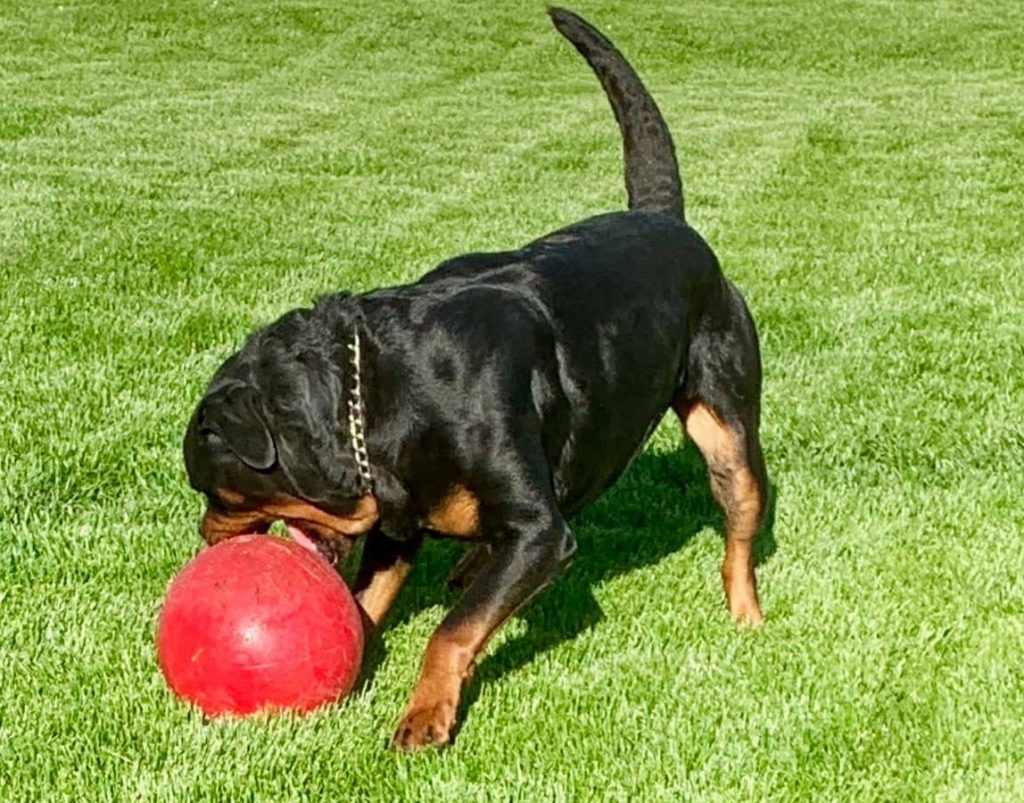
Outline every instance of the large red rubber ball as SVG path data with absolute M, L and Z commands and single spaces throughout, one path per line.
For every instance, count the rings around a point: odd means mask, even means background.
M 359 669 L 364 643 L 359 609 L 343 580 L 326 560 L 295 542 L 270 535 L 245 535 L 223 541 L 200 552 L 171 582 L 157 625 L 157 658 L 172 692 L 193 703 L 209 715 L 250 713 L 262 709 L 309 710 L 342 697 L 351 689 Z

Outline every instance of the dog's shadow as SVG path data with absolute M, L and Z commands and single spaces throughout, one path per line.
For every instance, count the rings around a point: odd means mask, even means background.
M 579 542 L 573 565 L 516 616 L 527 625 L 522 633 L 502 643 L 491 655 L 484 657 L 463 696 L 463 706 L 469 706 L 478 695 L 481 684 L 519 669 L 538 655 L 597 625 L 604 615 L 594 595 L 594 587 L 620 575 L 652 565 L 680 549 L 708 525 L 722 532 L 722 515 L 712 495 L 703 460 L 692 444 L 667 454 L 644 452 L 608 494 L 570 522 Z M 463 553 L 465 545 L 453 540 L 428 539 L 398 600 L 383 624 L 384 629 L 405 623 L 426 608 L 438 605 L 450 607 L 461 593 L 448 587 L 445 581 L 453 564 Z M 760 566 L 774 554 L 774 487 L 770 487 L 766 519 L 755 545 L 755 563 Z M 373 638 L 368 645 L 359 687 L 368 685 L 387 652 L 381 638 Z

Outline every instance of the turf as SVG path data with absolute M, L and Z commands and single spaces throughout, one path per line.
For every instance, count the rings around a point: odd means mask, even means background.
M 412 280 L 441 259 L 468 250 L 510 247 L 578 217 L 623 206 L 619 137 L 597 81 L 533 3 L 145 2 L 0 5 L 0 412 L 0 799 L 7 801 L 574 800 L 831 800 L 1012 801 L 1024 799 L 1024 302 L 1020 165 L 1024 163 L 1024 6 L 1014 2 L 661 2 L 630 6 L 595 0 L 579 7 L 628 53 L 656 96 L 676 136 L 691 220 L 711 242 L 759 320 L 766 371 L 763 433 L 775 504 L 758 550 L 765 626 L 739 631 L 727 619 L 717 576 L 722 528 L 697 457 L 668 418 L 618 487 L 574 523 L 580 542 L 577 564 L 496 638 L 466 695 L 472 702 L 453 749 L 408 757 L 383 748 L 413 683 L 422 646 L 452 598 L 439 583 L 458 551 L 439 542 L 427 550 L 368 664 L 375 668 L 348 701 L 309 717 L 209 723 L 169 697 L 154 662 L 153 624 L 168 578 L 196 549 L 200 501 L 187 487 L 179 446 L 186 418 L 214 367 L 255 327 L 325 291 Z

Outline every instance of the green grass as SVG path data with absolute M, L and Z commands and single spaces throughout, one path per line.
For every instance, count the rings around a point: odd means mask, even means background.
M 308 717 L 208 723 L 169 697 L 154 662 L 153 624 L 168 578 L 195 550 L 200 501 L 187 487 L 178 443 L 206 378 L 250 329 L 326 291 L 414 279 L 441 259 L 468 250 L 509 247 L 587 214 L 623 206 L 619 135 L 595 78 L 548 24 L 541 3 L 317 3 L 147 2 L 0 5 L 0 617 L 0 799 L 5 801 L 566 800 L 826 800 L 1015 801 L 1024 799 L 1024 265 L 1020 167 L 1024 162 L 1024 5 L 1006 0 L 794 2 L 588 3 L 578 7 L 622 46 L 654 92 L 677 138 L 691 221 L 705 234 L 748 299 L 760 326 L 766 370 L 764 438 L 776 505 L 760 548 L 765 627 L 749 632 L 730 625 L 719 586 L 720 524 L 697 458 L 668 419 L 619 486 L 575 523 L 581 546 L 575 567 L 497 637 L 467 694 L 472 703 L 453 749 L 408 757 L 383 748 L 411 689 L 424 643 L 452 599 L 439 584 L 456 553 L 451 544 L 431 544 L 371 657 L 377 673 L 345 703 Z

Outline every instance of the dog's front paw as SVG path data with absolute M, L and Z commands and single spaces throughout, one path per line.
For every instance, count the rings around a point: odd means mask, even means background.
M 416 705 L 409 707 L 391 742 L 396 749 L 407 751 L 415 751 L 431 746 L 440 746 L 448 743 L 455 720 L 457 703 L 445 700 L 425 705 Z

